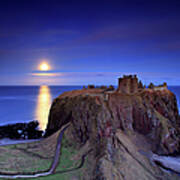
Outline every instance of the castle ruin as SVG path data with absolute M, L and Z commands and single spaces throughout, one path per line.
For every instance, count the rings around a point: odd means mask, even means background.
M 148 87 L 147 89 L 144 85 L 143 85 L 141 81 L 138 81 L 137 75 L 124 75 L 123 77 L 118 79 L 118 85 L 117 92 L 127 94 L 133 94 L 138 92 L 139 91 L 143 89 L 159 91 L 167 90 L 167 83 L 163 83 L 162 85 L 155 86 L 152 82 Z
M 160 91 L 165 90 L 167 90 L 167 83 L 164 82 L 162 85 L 155 86 L 154 84 L 150 83 L 149 88 L 154 90 L 157 91 L 162 90 Z
M 138 79 L 136 75 L 127 75 L 129 76 L 124 75 L 123 78 L 119 78 L 118 81 L 119 79 L 118 87 L 117 91 L 123 93 L 129 94 L 138 92 Z

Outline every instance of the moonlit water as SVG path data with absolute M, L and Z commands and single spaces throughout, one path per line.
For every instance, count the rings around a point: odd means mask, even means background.
M 37 86 L 0 86 L 0 125 L 10 124 L 26 122 L 29 122 L 33 120 L 38 120 L 39 124 L 39 128 L 42 130 L 45 130 L 47 124 L 49 112 L 50 107 L 53 99 L 60 95 L 61 93 L 75 89 L 79 89 L 83 87 L 79 86 L 44 86 L 44 85 L 39 87 Z
M 52 99 L 50 89 L 49 87 L 44 85 L 39 88 L 39 91 L 37 99 L 37 105 L 35 113 L 36 118 L 39 122 L 39 127 L 41 130 L 45 130 L 46 128 L 46 124 L 47 126 L 49 112 L 51 104 Z

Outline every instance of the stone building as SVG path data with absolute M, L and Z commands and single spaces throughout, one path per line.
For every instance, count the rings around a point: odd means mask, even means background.
M 127 75 L 129 76 L 124 75 L 123 78 L 119 78 L 118 88 L 117 91 L 123 93 L 129 94 L 138 92 L 138 79 L 136 75 Z

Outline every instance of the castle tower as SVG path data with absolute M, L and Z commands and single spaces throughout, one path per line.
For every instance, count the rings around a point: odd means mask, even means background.
M 138 92 L 138 79 L 136 75 L 134 75 L 133 77 L 132 75 L 131 82 L 131 93 L 135 93 Z
M 121 93 L 127 93 L 125 94 L 136 93 L 138 90 L 138 80 L 136 75 L 130 75 L 128 76 L 123 76 L 123 78 L 119 78 L 119 82 L 117 91 Z
M 119 78 L 119 81 L 118 92 L 125 93 L 130 93 L 130 83 L 131 83 L 129 78 L 127 76 L 123 76 L 123 78 Z

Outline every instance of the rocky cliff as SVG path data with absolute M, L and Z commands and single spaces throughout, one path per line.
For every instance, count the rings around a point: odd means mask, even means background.
M 86 89 L 67 92 L 55 99 L 50 110 L 49 121 L 47 126 L 46 135 L 50 135 L 60 129 L 65 123 L 72 122 L 70 127 L 65 135 L 68 140 L 75 142 L 79 148 L 87 147 L 93 149 L 89 159 L 90 168 L 88 168 L 89 175 L 86 179 L 160 179 L 176 179 L 174 174 L 174 176 L 164 173 L 159 167 L 151 163 L 147 157 L 147 153 L 153 152 L 153 153 L 166 155 L 171 154 L 178 154 L 180 146 L 180 138 L 179 121 L 177 104 L 175 95 L 167 89 L 160 90 L 146 89 L 140 89 L 138 92 L 131 94 L 122 93 L 118 91 L 107 91 L 103 89 L 94 88 L 92 89 Z

